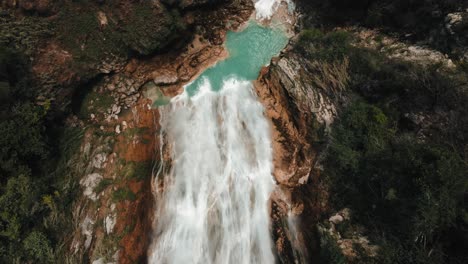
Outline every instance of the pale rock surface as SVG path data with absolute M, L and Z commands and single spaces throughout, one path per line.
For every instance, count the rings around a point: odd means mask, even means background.
M 87 176 L 80 180 L 80 185 L 84 188 L 83 195 L 92 200 L 92 201 L 96 201 L 97 199 L 97 195 L 94 191 L 95 187 L 96 188 L 103 178 L 100 174 L 96 173 L 92 173 L 87 175 Z

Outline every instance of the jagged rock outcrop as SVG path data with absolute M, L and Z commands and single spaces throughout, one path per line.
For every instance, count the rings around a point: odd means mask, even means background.
M 450 13 L 446 15 L 445 22 L 445 28 L 449 36 L 454 40 L 451 43 L 452 49 L 456 52 L 458 52 L 464 61 L 468 64 L 468 9 L 462 12 Z
M 291 51 L 274 61 L 269 68 L 264 69 L 255 86 L 260 99 L 266 107 L 266 112 L 273 125 L 274 171 L 275 179 L 282 185 L 293 187 L 307 183 L 316 162 L 316 150 L 312 146 L 313 142 L 318 142 L 321 136 L 327 133 L 337 114 L 337 107 L 344 99 L 342 95 L 348 80 L 347 72 L 348 62 L 338 65 L 323 64 L 305 59 L 298 53 Z
M 369 257 L 375 257 L 378 253 L 379 247 L 372 244 L 367 237 L 363 235 L 365 228 L 360 226 L 353 226 L 349 224 L 352 218 L 352 211 L 348 208 L 344 208 L 330 217 L 317 226 L 321 237 L 321 241 L 322 245 L 331 246 L 330 243 L 336 244 L 338 250 L 342 252 L 343 255 L 348 263 L 360 263 L 362 254 Z M 363 252 L 358 252 L 359 250 Z
M 166 53 L 144 58 L 134 58 L 119 65 L 91 84 L 91 89 L 75 111 L 87 127 L 79 155 L 81 159 L 81 170 L 76 173 L 80 180 L 81 193 L 75 202 L 73 221 L 76 223 L 72 238 L 67 243 L 70 253 L 70 259 L 77 263 L 145 263 L 154 221 L 154 197 L 152 193 L 152 170 L 157 167 L 160 160 L 158 149 L 158 136 L 159 113 L 151 107 L 152 102 L 146 98 L 156 91 L 158 97 L 164 95 L 170 96 L 179 93 L 182 87 L 201 71 L 226 55 L 223 45 L 214 43 L 204 36 L 215 35 L 223 41 L 227 29 L 240 24 L 226 24 L 228 20 L 242 22 L 251 15 L 252 5 L 237 5 L 231 4 L 209 12 L 211 17 L 224 16 L 218 22 L 218 26 L 203 35 L 198 35 L 185 47 Z
M 195 38 L 214 46 L 221 46 L 228 23 L 230 28 L 236 28 L 252 13 L 253 5 L 250 0 L 232 1 L 216 1 L 218 5 L 208 8 L 197 1 L 189 4 L 194 6 L 184 12 L 181 7 L 168 7 L 160 1 L 119 1 L 116 5 L 105 2 L 78 4 L 71 1 L 61 3 L 27 0 L 29 1 L 2 1 L 2 16 L 0 16 L 0 43 L 5 46 L 23 52 L 31 59 L 33 76 L 41 89 L 40 94 L 51 101 L 62 111 L 69 105 L 72 94 L 83 87 L 86 83 L 95 81 L 103 76 L 124 71 L 124 67 L 135 59 L 142 62 L 159 54 L 171 54 L 173 58 L 184 52 L 184 48 Z M 56 11 L 55 15 L 44 18 L 35 16 L 36 9 L 49 5 Z M 195 67 L 207 59 L 206 50 L 193 57 L 190 67 Z M 21 13 L 24 8 L 31 10 L 19 16 L 14 14 Z M 161 78 L 161 82 L 166 82 L 167 78 Z
M 341 64 L 324 64 L 308 60 L 298 52 L 290 48 L 277 59 L 274 59 L 268 68 L 264 68 L 255 84 L 256 90 L 260 100 L 266 108 L 266 115 L 271 120 L 274 155 L 274 176 L 278 185 L 272 196 L 273 210 L 273 228 L 275 243 L 282 263 L 292 263 L 292 259 L 299 259 L 305 263 L 310 262 L 310 256 L 317 256 L 318 243 L 315 225 L 318 221 L 321 213 L 326 205 L 326 190 L 320 180 L 320 142 L 325 139 L 330 127 L 338 113 L 338 108 L 346 99 L 344 92 L 348 78 L 348 64 L 346 60 Z

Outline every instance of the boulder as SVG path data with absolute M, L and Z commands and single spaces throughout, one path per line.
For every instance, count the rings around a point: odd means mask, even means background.
M 447 30 L 449 34 L 453 35 L 467 33 L 468 31 L 468 10 L 464 12 L 448 13 L 445 19 L 445 27 Z M 462 37 L 467 37 L 466 35 Z

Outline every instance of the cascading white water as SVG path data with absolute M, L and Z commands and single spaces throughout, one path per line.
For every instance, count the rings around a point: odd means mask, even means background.
M 281 1 L 282 0 L 256 0 L 255 3 L 256 15 L 257 19 L 269 19 L 272 15 L 278 6 Z
M 169 104 L 160 107 L 161 142 L 161 154 L 170 154 L 171 164 L 170 168 L 160 168 L 155 179 L 156 186 L 156 229 L 153 237 L 154 241 L 150 249 L 148 262 L 152 264 L 224 264 L 258 264 L 275 263 L 270 229 L 269 200 L 274 184 L 272 173 L 272 151 L 270 129 L 262 106 L 257 100 L 251 80 L 257 78 L 260 69 L 285 47 L 288 40 L 281 29 L 264 27 L 252 22 L 241 32 L 228 32 L 226 46 L 230 54 L 229 58 L 206 70 L 197 80 L 185 87 L 183 93 L 171 99 Z M 256 2 L 257 17 L 270 18 L 280 0 L 261 0 Z
M 294 8 L 294 3 L 290 0 L 255 0 L 256 18 L 260 20 L 266 19 L 270 19 L 275 12 L 283 1 L 287 3 L 289 7 Z
M 154 264 L 173 263 L 217 263 L 242 263 L 274 263 L 269 226 L 269 219 L 268 199 L 274 184 L 272 176 L 272 153 L 268 123 L 263 114 L 263 107 L 256 99 L 250 82 L 232 76 L 224 81 L 222 90 L 214 92 L 207 77 L 202 81 L 198 93 L 192 97 L 186 92 L 172 99 L 170 104 L 161 109 L 162 116 L 161 125 L 171 152 L 173 163 L 169 172 L 160 174 L 157 180 L 164 181 L 164 187 L 158 195 L 157 237 L 151 251 L 149 262 Z

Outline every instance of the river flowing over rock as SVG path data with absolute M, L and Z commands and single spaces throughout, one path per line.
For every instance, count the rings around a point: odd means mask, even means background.
M 200 90 L 194 97 L 190 97 L 186 92 L 174 98 L 170 104 L 161 110 L 162 114 L 161 126 L 168 142 L 173 162 L 172 167 L 158 175 L 158 188 L 156 194 L 159 209 L 157 213 L 157 236 L 149 263 L 273 263 L 269 228 L 268 205 L 269 194 L 274 184 L 271 176 L 272 164 L 271 144 L 268 124 L 263 115 L 263 108 L 253 95 L 251 82 L 233 79 L 226 80 L 220 92 L 213 91 L 207 78 L 201 86 Z
M 159 107 L 160 117 L 161 160 L 156 173 L 154 187 L 156 206 L 153 243 L 149 251 L 149 263 L 275 263 L 275 254 L 271 232 L 271 208 L 270 197 L 274 187 L 271 135 L 270 123 L 264 114 L 264 108 L 257 98 L 253 84 L 262 66 L 266 65 L 287 44 L 287 38 L 281 30 L 260 26 L 251 21 L 243 31 L 228 33 L 226 45 L 230 54 L 228 58 L 207 70 L 197 79 L 184 87 L 183 93 L 171 99 L 168 105 Z M 268 20 L 279 2 L 271 1 L 266 9 L 258 9 L 257 17 Z

